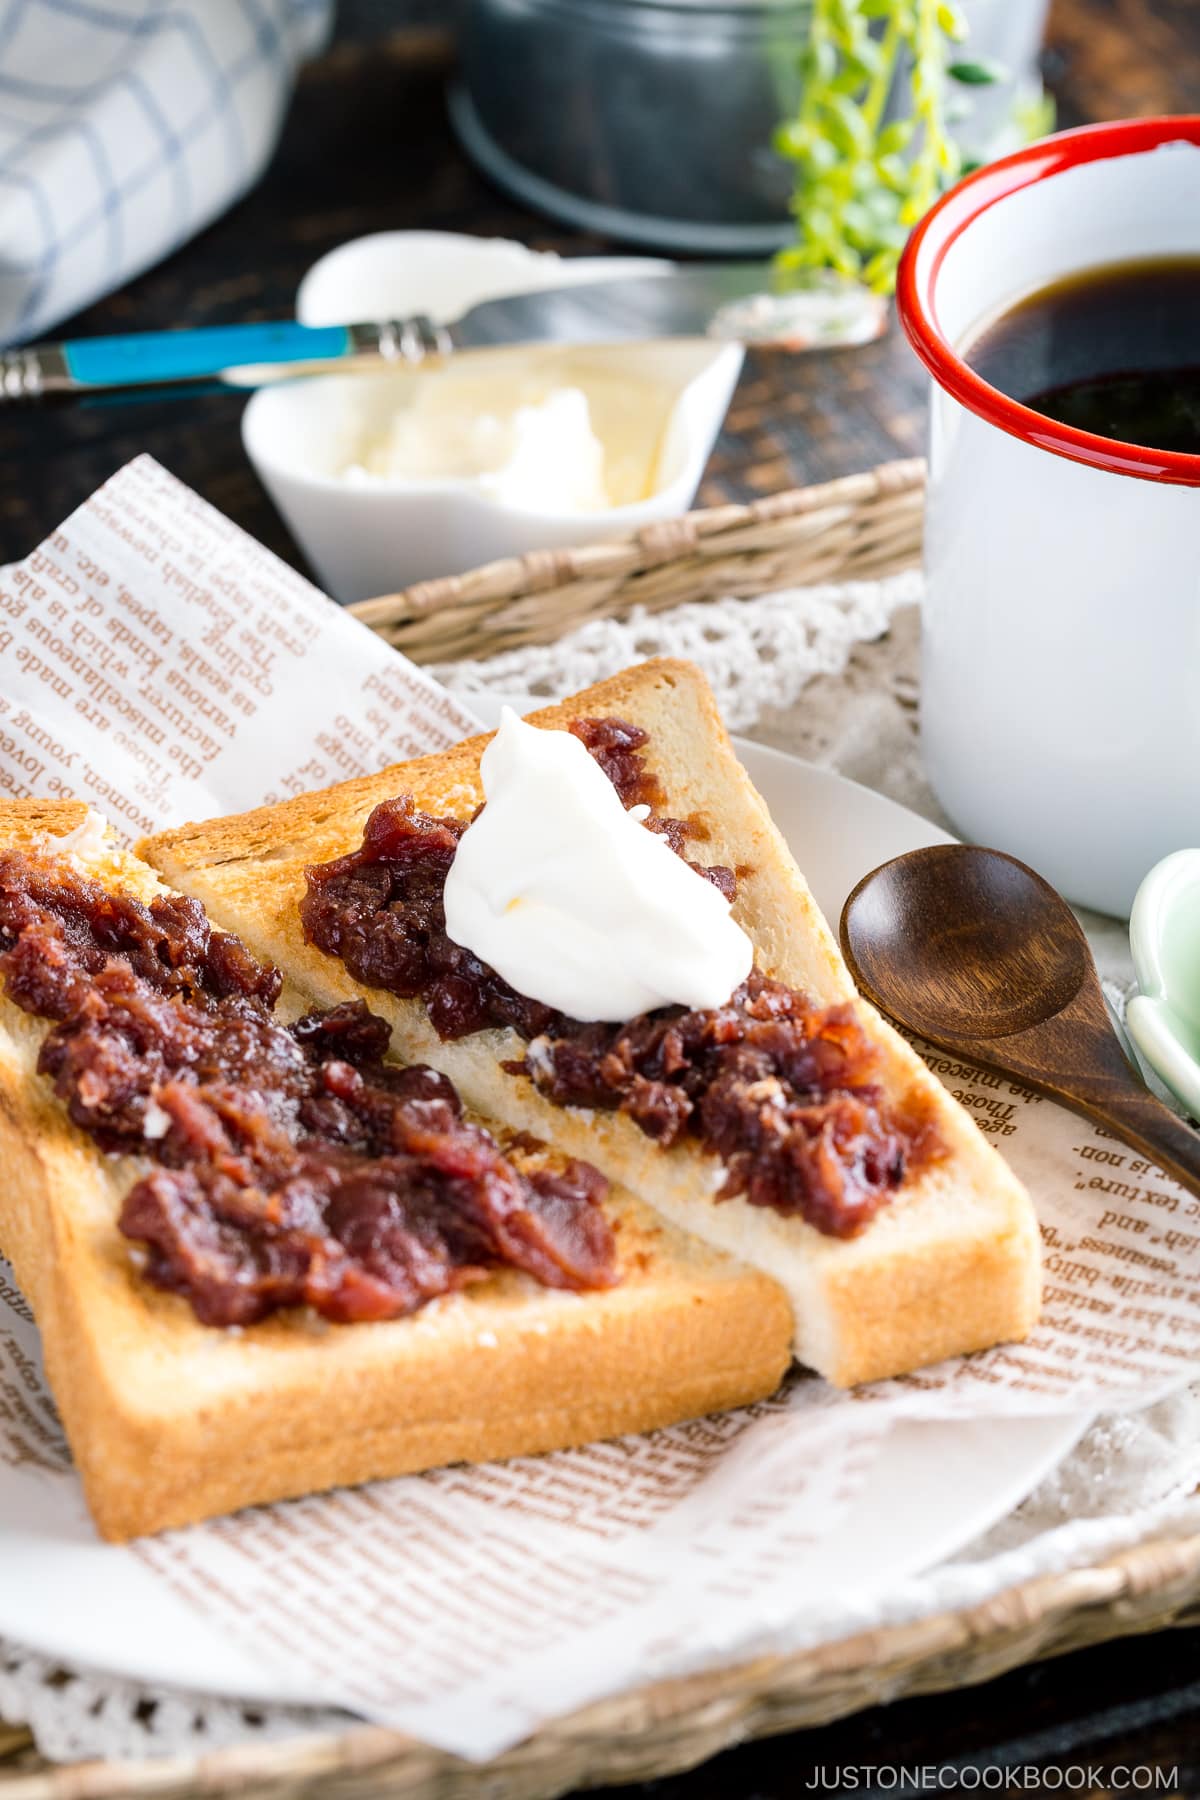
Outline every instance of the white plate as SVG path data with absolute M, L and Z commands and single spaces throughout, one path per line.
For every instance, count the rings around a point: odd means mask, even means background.
M 94 1536 L 76 1483 L 38 1480 L 0 1465 L 0 1635 L 75 1665 L 87 1665 L 143 1681 L 262 1701 L 321 1701 L 322 1695 L 289 1688 L 183 1610 L 152 1578 L 133 1549 L 104 1546 Z M 1084 1416 L 905 1425 L 887 1437 L 874 1472 L 844 1521 L 813 1557 L 810 1588 L 813 1607 L 854 1594 L 878 1590 L 954 1553 L 1012 1509 L 1070 1449 L 1088 1422 Z M 926 821 L 867 789 L 768 749 L 742 743 L 743 760 L 806 873 L 825 915 L 835 924 L 847 892 L 862 875 L 889 857 L 945 838 Z M 479 699 L 475 710 L 493 719 L 498 708 Z

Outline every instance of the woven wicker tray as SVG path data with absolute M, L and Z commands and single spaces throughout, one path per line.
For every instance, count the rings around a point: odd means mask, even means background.
M 119 1796 L 237 1795 L 240 1800 L 382 1800 L 549 1800 L 574 1788 L 647 1779 L 686 1769 L 739 1742 L 823 1723 L 876 1703 L 982 1682 L 1016 1666 L 1128 1633 L 1200 1622 L 1200 1540 L 1200 1535 L 1148 1543 L 1091 1568 L 1029 1581 L 971 1609 L 860 1635 L 794 1656 L 767 1659 L 637 1691 L 562 1719 L 486 1767 L 470 1765 L 374 1726 L 192 1757 L 54 1768 L 37 1756 L 28 1732 L 0 1724 L 0 1800 L 115 1800 Z M 912 564 L 920 553 L 924 472 L 917 460 L 742 506 L 721 507 L 648 528 L 631 540 L 569 551 L 537 553 L 363 603 L 352 610 L 417 661 L 447 660 L 552 640 L 587 619 L 729 595 L 743 598 L 784 586 L 887 575 Z
M 924 491 L 924 462 L 912 458 L 811 488 L 795 490 L 744 505 L 728 505 L 649 525 L 632 538 L 582 548 L 538 552 L 499 561 L 459 576 L 424 582 L 399 593 L 362 602 L 350 610 L 412 659 L 420 663 L 482 657 L 527 645 L 547 643 L 591 619 L 621 615 L 637 605 L 653 613 L 687 601 L 749 597 L 775 589 L 832 581 L 878 578 L 912 565 L 920 556 Z

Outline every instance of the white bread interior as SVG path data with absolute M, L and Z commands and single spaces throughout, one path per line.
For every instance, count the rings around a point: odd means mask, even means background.
M 795 1355 L 839 1386 L 880 1378 L 1027 1334 L 1038 1317 L 1041 1283 L 1038 1229 L 1029 1197 L 998 1154 L 897 1033 L 856 994 L 835 942 L 782 838 L 729 743 L 707 683 L 690 663 L 655 659 L 530 716 L 549 729 L 578 717 L 613 714 L 648 730 L 647 762 L 665 789 L 668 814 L 702 820 L 708 835 L 697 855 L 740 871 L 735 914 L 755 944 L 758 967 L 827 1004 L 852 999 L 881 1054 L 884 1084 L 893 1095 L 923 1093 L 935 1112 L 945 1156 L 911 1177 L 859 1237 L 841 1240 L 741 1199 L 714 1200 L 723 1175 L 719 1163 L 690 1142 L 664 1152 L 623 1115 L 559 1108 L 501 1065 L 523 1053 L 515 1033 L 492 1029 L 449 1044 L 439 1041 L 421 1004 L 360 987 L 338 960 L 304 943 L 298 912 L 306 867 L 355 849 L 374 804 L 405 791 L 428 813 L 469 818 L 483 797 L 477 767 L 486 738 L 270 807 L 161 834 L 139 848 L 172 884 L 202 899 L 214 919 L 236 931 L 323 1005 L 362 995 L 391 1022 L 397 1054 L 441 1068 L 478 1109 L 593 1162 L 677 1225 L 768 1273 L 786 1290 L 795 1313 Z
M 155 1290 L 138 1272 L 136 1250 L 116 1229 L 122 1199 L 148 1164 L 101 1154 L 72 1124 L 35 1064 L 48 1025 L 0 996 L 0 1243 L 39 1322 L 47 1372 L 98 1529 L 107 1539 L 128 1539 L 252 1504 L 455 1462 L 529 1454 L 645 1429 L 763 1397 L 775 1389 L 787 1365 L 790 1323 L 784 1297 L 768 1279 L 670 1226 L 617 1188 L 605 1204 L 616 1231 L 621 1284 L 582 1296 L 548 1289 L 516 1271 L 503 1272 L 395 1322 L 337 1326 L 297 1310 L 235 1333 L 200 1325 L 183 1299 Z M 0 848 L 50 849 L 85 820 L 82 803 L 0 803 Z M 160 885 L 147 867 L 112 847 L 86 856 L 86 866 L 110 887 L 150 898 Z M 286 989 L 280 1016 L 293 1016 L 308 1002 Z

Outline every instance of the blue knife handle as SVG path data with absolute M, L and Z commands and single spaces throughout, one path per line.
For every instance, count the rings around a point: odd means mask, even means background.
M 188 379 L 218 374 L 224 369 L 254 364 L 336 360 L 351 353 L 351 333 L 347 326 L 310 327 L 286 321 L 160 332 L 149 332 L 69 341 L 61 346 L 68 372 L 75 381 L 86 386 L 127 386 Z

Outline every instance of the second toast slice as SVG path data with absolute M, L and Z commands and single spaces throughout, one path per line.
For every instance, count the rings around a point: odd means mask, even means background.
M 720 1160 L 692 1140 L 664 1150 L 621 1114 L 557 1106 L 510 1065 L 525 1055 L 516 1033 L 495 1028 L 443 1043 L 420 1002 L 359 985 L 339 960 L 306 943 L 299 912 L 308 866 L 341 857 L 359 846 L 368 815 L 378 802 L 406 792 L 424 813 L 467 821 L 483 799 L 478 766 L 486 738 L 269 808 L 164 834 L 145 844 L 144 854 L 172 883 L 203 900 L 215 919 L 244 936 L 260 953 L 285 962 L 308 992 L 324 1004 L 364 995 L 390 1021 L 399 1053 L 442 1069 L 482 1109 L 594 1163 L 684 1229 L 760 1268 L 783 1286 L 793 1304 L 797 1357 L 840 1385 L 876 1379 L 1027 1334 L 1041 1302 L 1039 1238 L 1030 1200 L 1007 1166 L 903 1040 L 856 995 L 842 959 L 788 849 L 732 750 L 703 677 L 688 663 L 648 662 L 531 716 L 531 723 L 552 730 L 586 718 L 625 719 L 648 734 L 646 754 L 670 816 L 691 821 L 703 835 L 704 859 L 738 871 L 734 914 L 753 941 L 758 969 L 826 1006 L 851 1004 L 874 1049 L 884 1090 L 898 1105 L 924 1108 L 940 1140 L 940 1155 L 908 1175 L 897 1193 L 856 1237 L 831 1237 L 803 1220 L 736 1197 L 717 1197 L 724 1175 Z

